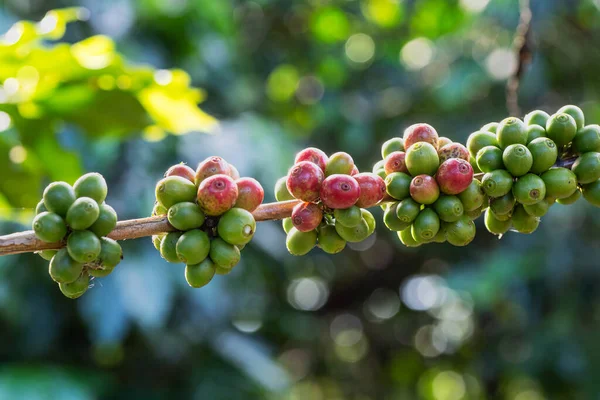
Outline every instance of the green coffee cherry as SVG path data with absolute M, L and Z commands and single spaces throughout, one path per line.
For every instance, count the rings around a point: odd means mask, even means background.
M 173 263 L 177 263 L 181 262 L 177 254 L 176 245 L 178 241 L 182 234 L 181 232 L 170 232 L 163 238 L 161 243 L 160 250 L 161 257 L 165 259 L 168 262 Z
M 423 174 L 433 176 L 439 167 L 439 157 L 437 151 L 434 146 L 426 142 L 417 142 L 406 151 L 406 156 L 405 160 L 406 166 L 412 176 L 415 176 Z
M 90 277 L 88 273 L 82 273 L 76 280 L 70 283 L 59 283 L 59 288 L 62 293 L 67 297 L 71 299 L 75 299 L 80 297 L 87 291 L 89 287 Z
M 520 233 L 527 234 L 533 233 L 539 225 L 540 219 L 537 217 L 532 216 L 527 213 L 523 207 L 519 205 L 520 206 L 515 207 L 512 218 L 512 224 L 514 229 Z
M 503 196 L 509 192 L 512 188 L 513 182 L 513 177 L 508 171 L 504 170 L 496 170 L 485 174 L 482 180 L 482 187 L 484 191 L 488 196 L 493 197 L 499 197 Z
M 474 179 L 470 185 L 462 192 L 456 196 L 462 201 L 463 207 L 465 211 L 470 211 L 474 210 L 478 208 L 483 204 L 485 197 L 485 193 L 483 189 L 482 185 L 479 181 Z
M 410 184 L 412 180 L 412 177 L 402 172 L 395 172 L 390 174 L 385 178 L 386 190 L 388 194 L 395 199 L 402 200 L 410 196 Z
M 571 196 L 557 200 L 557 204 L 558 203 L 562 205 L 570 205 L 575 203 L 582 195 L 581 190 L 577 189 Z
M 565 146 L 574 139 L 577 131 L 577 125 L 575 120 L 570 115 L 563 113 L 558 113 L 551 116 L 546 125 L 546 136 L 554 141 L 558 148 L 561 148 Z
M 433 208 L 438 215 L 441 220 L 445 222 L 453 222 L 457 220 L 462 216 L 464 212 L 464 208 L 462 203 L 457 196 L 449 196 L 443 195 L 433 204 Z
M 66 248 L 61 248 L 49 263 L 49 274 L 53 280 L 59 283 L 69 283 L 73 282 L 81 275 L 83 268 L 83 264 L 76 261 L 70 256 Z
M 431 241 L 432 242 L 438 243 L 442 243 L 446 242 L 446 234 L 444 229 L 442 227 L 439 228 L 438 232 Z
M 69 236 L 67 242 L 67 249 L 70 256 L 76 261 L 80 263 L 90 263 L 96 260 L 101 250 L 101 243 L 98 237 L 90 231 L 74 231 Z
M 497 132 L 497 139 L 501 148 L 504 149 L 511 145 L 516 144 L 525 145 L 527 142 L 528 134 L 526 125 L 518 118 L 510 117 L 503 120 L 498 127 Z
M 187 282 L 191 287 L 198 288 L 202 287 L 206 285 L 212 280 L 214 276 L 216 271 L 216 267 L 210 258 L 206 258 L 201 262 L 196 264 L 190 265 L 186 265 L 185 272 L 185 278 Z
M 463 215 L 460 219 L 454 222 L 448 223 L 442 223 L 442 226 L 446 233 L 446 240 L 451 244 L 455 246 L 465 246 L 468 244 L 474 239 L 476 232 L 475 224 L 473 222 L 467 215 Z
M 503 152 L 498 147 L 492 146 L 486 146 L 477 152 L 476 160 L 478 168 L 483 172 L 490 172 L 499 169 L 503 169 L 504 165 L 502 160 L 502 156 Z
M 493 212 L 495 216 L 507 215 L 512 211 L 515 205 L 516 201 L 511 191 L 503 196 L 496 198 L 491 199 L 489 205 L 489 209 Z
M 541 137 L 531 141 L 527 147 L 532 155 L 533 161 L 530 172 L 537 174 L 543 173 L 554 165 L 558 157 L 558 150 L 554 142 L 550 139 Z
M 35 211 L 36 215 L 41 213 L 44 212 L 48 211 L 46 207 L 45 206 L 43 198 L 42 200 L 40 200 L 36 206 L 36 207 Z
M 544 127 L 539 125 L 531 125 L 527 127 L 527 131 L 528 135 L 527 144 L 531 143 L 534 140 L 541 137 L 545 137 L 546 136 L 546 132 Z
M 500 215 L 494 213 L 493 209 L 489 208 L 488 208 L 495 218 L 500 221 L 507 221 L 511 219 L 514 208 L 509 211 L 508 213 Z
M 396 231 L 400 231 L 406 229 L 410 224 L 410 222 L 405 222 L 399 219 L 396 212 L 399 203 L 394 203 L 388 206 L 384 212 L 383 220 L 385 225 L 389 230 Z
M 347 227 L 352 227 L 357 225 L 361 222 L 362 216 L 360 207 L 355 206 L 345 209 L 334 209 L 334 216 L 336 224 L 340 224 Z
M 114 209 L 110 206 L 104 203 L 99 206 L 99 215 L 95 222 L 91 225 L 88 229 L 93 232 L 99 237 L 106 236 L 116 227 L 118 218 L 116 213 Z
M 100 239 L 101 243 L 101 251 L 96 261 L 98 268 L 89 270 L 90 275 L 97 277 L 104 277 L 110 274 L 123 258 L 122 248 L 117 242 L 112 239 L 104 237 Z
M 334 226 L 330 225 L 325 225 L 319 229 L 318 236 L 318 246 L 324 251 L 329 254 L 336 254 L 340 252 L 344 249 L 346 245 L 346 241 L 338 234 Z
M 421 205 L 411 198 L 407 198 L 398 203 L 396 210 L 396 214 L 399 220 L 407 224 L 411 224 L 415 220 L 419 213 Z
M 524 205 L 523 207 L 526 212 L 530 215 L 536 217 L 541 217 L 545 215 L 548 211 L 551 205 L 547 200 L 543 200 L 539 202 L 531 205 Z
M 155 191 L 156 198 L 158 202 L 168 209 L 174 205 L 181 202 L 194 202 L 197 194 L 197 187 L 189 180 L 179 176 L 168 176 L 168 177 L 161 179 L 157 184 Z
M 546 188 L 543 180 L 538 176 L 534 174 L 528 174 L 519 178 L 513 185 L 513 194 L 518 202 L 524 205 L 530 205 L 535 204 L 543 200 L 546 195 Z
M 380 170 L 383 169 L 384 169 L 385 161 L 385 159 L 383 159 L 378 161 L 373 165 L 372 172 L 375 173 Z
M 472 167 L 475 174 L 482 172 L 479 168 L 476 162 L 476 158 L 472 155 L 470 155 L 469 158 L 469 162 Z
M 252 214 L 247 210 L 239 208 L 232 208 L 220 217 L 217 230 L 220 237 L 227 242 L 234 245 L 244 245 L 250 242 L 256 229 L 256 223 Z
M 403 139 L 398 137 L 396 137 L 388 140 L 384 142 L 381 148 L 381 154 L 383 159 L 384 159 L 391 153 L 395 151 L 405 151 Z
M 176 253 L 179 260 L 187 264 L 197 264 L 203 261 L 209 254 L 211 247 L 211 242 L 208 235 L 203 230 L 195 229 L 186 232 L 180 236 L 176 244 Z
M 295 228 L 292 228 L 289 232 L 286 239 L 286 246 L 291 255 L 300 256 L 307 254 L 310 250 L 316 246 L 317 242 L 317 232 L 313 230 L 314 231 L 304 232 L 299 231 Z M 336 228 L 337 231 L 337 225 Z
M 564 113 L 569 115 L 573 118 L 576 123 L 577 129 L 583 128 L 585 124 L 585 119 L 583 111 L 578 107 L 574 105 L 565 105 L 558 110 L 556 114 Z
M 235 246 L 230 244 L 219 238 L 216 238 L 211 241 L 210 246 L 210 258 L 215 264 L 217 266 L 222 268 L 231 269 L 239 262 L 241 257 L 239 248 Z
M 80 198 L 83 197 L 87 197 L 91 198 L 100 204 L 106 199 L 108 190 L 106 182 L 103 176 L 98 173 L 87 173 L 78 179 L 73 186 L 76 197 Z
M 42 212 L 35 217 L 32 223 L 32 227 L 37 238 L 45 242 L 52 243 L 60 241 L 63 239 L 67 232 L 67 228 L 63 219 L 57 214 L 50 212 Z
M 491 233 L 495 235 L 502 235 L 506 233 L 512 226 L 512 222 L 510 218 L 506 220 L 502 221 L 497 219 L 491 211 L 490 209 L 487 209 L 485 213 L 485 217 L 484 221 L 486 229 Z
M 584 198 L 591 204 L 597 207 L 600 207 L 600 180 L 595 181 L 595 182 L 588 184 L 582 186 L 582 193 Z
M 524 119 L 524 123 L 528 126 L 537 125 L 544 127 L 546 126 L 547 121 L 550 117 L 551 116 L 547 113 L 541 110 L 534 110 L 526 115 Z
M 152 237 L 152 241 L 155 248 L 160 251 L 160 246 L 162 241 L 165 236 L 165 234 L 161 234 L 157 235 L 153 235 Z
M 583 154 L 576 160 L 572 166 L 572 170 L 575 174 L 579 183 L 584 184 L 592 183 L 600 178 L 600 153 L 596 152 L 589 152 Z
M 516 177 L 524 175 L 529 172 L 533 164 L 533 158 L 531 153 L 525 145 L 521 144 L 512 144 L 505 148 L 502 156 L 503 162 L 506 168 L 512 175 Z
M 287 176 L 285 176 L 278 179 L 275 185 L 274 192 L 275 197 L 277 201 L 282 201 L 293 200 L 294 198 L 291 194 L 287 188 Z
M 480 130 L 481 131 L 494 133 L 495 134 L 499 125 L 499 123 L 495 122 L 491 122 L 481 127 Z
M 170 224 L 178 230 L 183 231 L 200 228 L 205 223 L 205 214 L 197 204 L 192 202 L 180 202 L 169 208 L 167 216 Z
M 490 132 L 481 131 L 477 131 L 469 135 L 467 142 L 467 148 L 471 156 L 475 157 L 479 151 L 483 148 L 487 146 L 494 146 L 499 147 L 499 145 L 495 134 Z
M 50 261 L 58 251 L 56 250 L 43 250 L 36 253 L 39 255 L 44 259 L 48 261 Z
M 417 241 L 416 241 L 412 235 L 412 229 L 413 228 L 409 227 L 397 233 L 399 239 L 400 239 L 401 243 L 408 247 L 417 247 L 421 245 L 422 244 Z
M 366 209 L 361 209 L 361 211 L 362 219 L 367 222 L 369 235 L 373 233 L 375 231 L 376 225 L 376 221 L 374 217 L 371 212 Z
M 464 215 L 468 217 L 470 220 L 474 221 L 480 217 L 483 213 L 486 210 L 482 207 L 481 207 L 474 210 L 465 212 Z
M 70 206 L 72 205 L 76 198 L 74 190 L 70 185 L 65 182 L 54 182 L 49 184 L 44 191 L 43 198 L 45 206 L 49 212 L 53 212 L 63 217 L 65 217 Z
M 154 216 L 160 216 L 167 215 L 168 211 L 168 209 L 164 206 L 161 204 L 157 202 L 156 201 L 151 215 Z
M 291 217 L 289 217 L 282 220 L 282 225 L 284 230 L 287 235 L 294 226 Z
M 546 197 L 560 199 L 571 196 L 577 189 L 577 176 L 569 169 L 560 167 L 556 168 L 552 168 L 541 175 L 541 177 L 545 184 L 546 188 Z
M 91 198 L 85 197 L 77 198 L 66 213 L 66 221 L 69 226 L 70 227 L 75 230 L 85 230 L 92 226 L 98 218 L 100 213 L 98 203 Z
M 357 226 L 349 228 L 342 225 L 335 224 L 335 228 L 338 234 L 345 240 L 352 243 L 364 241 L 371 234 L 369 225 L 367 221 L 363 218 Z
M 588 125 L 578 130 L 572 143 L 572 147 L 573 151 L 579 154 L 589 152 L 600 152 L 600 125 Z
M 440 228 L 440 219 L 434 210 L 430 208 L 426 208 L 419 213 L 419 214 L 412 225 L 412 230 L 411 232 L 416 241 L 428 241 L 432 240 L 438 232 Z

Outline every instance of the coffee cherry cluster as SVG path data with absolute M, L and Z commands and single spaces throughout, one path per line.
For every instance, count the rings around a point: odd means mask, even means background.
M 510 230 L 530 234 L 538 228 L 541 218 L 555 202 L 561 204 L 573 204 L 583 194 L 590 203 L 600 206 L 600 127 L 596 125 L 585 126 L 584 114 L 580 108 L 568 104 L 552 115 L 540 110 L 533 111 L 526 115 L 523 121 L 513 117 L 507 118 L 499 123 L 490 123 L 470 135 L 467 144 L 471 157 L 471 161 L 484 175 L 481 181 L 482 190 L 487 195 L 485 225 L 488 231 L 500 236 Z M 561 167 L 563 160 L 578 156 L 571 169 Z
M 275 196 L 278 201 L 297 199 L 303 201 L 294 207 L 291 217 L 283 220 L 283 227 L 287 235 L 286 246 L 289 252 L 294 255 L 305 255 L 316 245 L 331 255 L 344 250 L 347 242 L 361 242 L 374 233 L 375 225 L 374 217 L 366 208 L 377 205 L 385 196 L 385 184 L 382 178 L 372 173 L 360 173 L 351 156 L 344 152 L 335 153 L 329 157 L 318 148 L 307 148 L 296 154 L 295 163 L 289 171 L 288 175 L 279 179 L 275 186 Z
M 227 275 L 240 260 L 240 251 L 252 238 L 256 229 L 256 223 L 252 213 L 263 201 L 264 191 L 259 182 L 252 178 L 241 178 L 236 168 L 219 157 L 209 157 L 200 163 L 195 171 L 190 167 L 183 164 L 172 166 L 156 186 L 156 203 L 151 215 L 166 215 L 169 222 L 177 231 L 153 236 L 153 243 L 165 260 L 172 263 L 186 263 L 185 276 L 189 285 L 196 288 L 204 286 L 210 282 L 215 274 Z
M 382 159 L 374 165 L 373 170 L 376 174 L 385 179 L 386 192 L 394 200 L 384 205 L 384 222 L 388 229 L 396 231 L 401 242 L 407 246 L 413 247 L 430 242 L 448 242 L 456 246 L 464 246 L 471 242 L 475 235 L 475 226 L 472 220 L 480 215 L 479 209 L 484 200 L 477 185 L 473 180 L 474 171 L 469 162 L 469 152 L 462 144 L 453 142 L 445 137 L 440 137 L 435 129 L 427 124 L 420 123 L 409 126 L 405 131 L 402 138 L 396 137 L 385 142 L 382 147 Z
M 42 199 L 36 207 L 36 216 L 33 221 L 32 226 L 37 238 L 45 242 L 52 243 L 66 242 L 66 247 L 59 250 L 44 250 L 37 253 L 49 262 L 49 273 L 52 279 L 57 282 L 62 293 L 67 297 L 74 299 L 80 297 L 90 286 L 90 277 L 104 277 L 111 273 L 122 258 L 122 250 L 119 244 L 106 236 L 116 227 L 117 215 L 114 209 L 104 202 L 108 191 L 104 178 L 99 173 L 89 173 L 80 177 L 73 186 L 63 182 L 53 182 L 45 188 Z

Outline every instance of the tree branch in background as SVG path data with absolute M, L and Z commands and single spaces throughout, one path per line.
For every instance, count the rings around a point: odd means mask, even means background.
M 506 97 L 507 109 L 510 115 L 515 116 L 520 116 L 521 112 L 518 100 L 518 92 L 521 79 L 527 66 L 531 62 L 532 56 L 531 31 L 531 23 L 532 15 L 530 5 L 530 0 L 520 0 L 520 19 L 516 31 L 513 43 L 518 59 L 517 67 L 513 76 L 509 78 L 506 88 Z

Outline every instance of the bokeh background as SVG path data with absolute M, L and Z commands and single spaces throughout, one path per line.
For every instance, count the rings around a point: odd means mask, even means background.
M 509 233 L 500 241 L 486 232 L 480 219 L 476 240 L 464 249 L 438 243 L 408 250 L 380 222 L 375 236 L 332 257 L 316 249 L 300 259 L 288 255 L 280 222 L 260 223 L 255 239 L 244 250 L 241 262 L 229 276 L 217 276 L 206 288 L 195 290 L 186 285 L 182 265 L 169 265 L 158 256 L 149 239 L 124 242 L 125 260 L 77 301 L 64 298 L 47 274 L 47 262 L 32 254 L 0 258 L 0 399 L 336 399 L 527 400 L 600 398 L 600 341 L 600 213 L 582 200 L 570 207 L 555 205 L 532 236 Z M 44 186 L 53 179 L 72 182 L 85 171 L 99 171 L 109 180 L 109 202 L 124 220 L 150 215 L 155 183 L 169 166 L 182 160 L 193 166 L 209 155 L 220 155 L 263 184 L 270 202 L 274 183 L 291 165 L 295 152 L 308 145 L 351 153 L 362 171 L 380 159 L 380 144 L 414 122 L 430 122 L 442 135 L 463 143 L 470 132 L 507 116 L 505 85 L 518 63 L 511 43 L 520 16 L 517 0 L 78 0 L 1 0 L 0 9 L 0 81 L 0 234 L 27 229 Z M 600 0 L 532 0 L 532 62 L 522 78 L 519 101 L 524 111 L 539 108 L 552 112 L 568 102 L 582 106 L 589 124 L 600 122 Z M 47 14 L 48 10 L 74 6 L 86 7 Z

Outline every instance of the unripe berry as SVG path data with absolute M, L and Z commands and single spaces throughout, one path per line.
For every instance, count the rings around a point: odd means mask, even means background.
M 501 148 L 504 149 L 513 144 L 519 144 L 526 145 L 528 135 L 526 126 L 519 118 L 510 117 L 503 120 L 498 127 L 497 132 L 497 141 Z
M 504 149 L 502 158 L 506 169 L 515 177 L 522 176 L 529 172 L 533 164 L 533 158 L 531 153 L 525 145 L 521 144 L 511 144 Z
M 596 152 L 600 152 L 600 125 L 588 125 L 578 130 L 574 138 L 572 143 L 572 147 L 573 151 L 577 153 Z
M 471 156 L 475 157 L 477 155 L 478 151 L 487 146 L 494 146 L 499 147 L 499 145 L 495 134 L 490 132 L 484 131 L 477 131 L 468 136 L 467 142 L 467 148 Z
M 573 118 L 576 123 L 577 129 L 583 128 L 585 124 L 585 119 L 583 111 L 578 107 L 574 105 L 565 105 L 558 110 L 556 114 L 564 113 L 569 115 Z
M 70 283 L 75 281 L 80 276 L 83 269 L 83 264 L 76 261 L 69 255 L 66 248 L 61 248 L 49 263 L 49 273 L 52 279 L 59 283 Z
M 454 196 L 440 196 L 437 201 L 433 204 L 433 208 L 438 215 L 441 220 L 447 222 L 453 222 L 457 220 L 462 216 L 464 212 L 464 208 L 461 202 L 458 197 Z
M 440 193 L 438 184 L 434 178 L 428 175 L 423 174 L 414 177 L 411 182 L 410 187 L 410 194 L 413 199 L 419 203 L 424 204 L 433 204 L 438 198 Z
M 411 226 L 410 226 L 405 229 L 397 233 L 399 239 L 400 239 L 401 243 L 408 247 L 417 247 L 421 245 L 422 244 L 413 238 L 411 230 L 412 232 Z
M 388 140 L 384 142 L 381 148 L 381 155 L 384 160 L 389 154 L 391 154 L 392 152 L 401 151 L 401 152 L 405 151 L 404 143 L 402 138 L 396 137 Z
M 170 167 L 165 173 L 165 177 L 172 176 L 179 176 L 188 180 L 194 183 L 195 181 L 195 171 L 190 167 L 182 163 Z
M 544 127 L 546 126 L 546 123 L 550 116 L 549 114 L 541 110 L 535 110 L 525 115 L 524 119 L 524 123 L 528 126 L 537 125 Z
M 570 196 L 565 198 L 559 199 L 556 200 L 556 202 L 562 205 L 570 205 L 575 203 L 582 196 L 582 192 L 578 189 Z
M 423 174 L 430 175 L 434 175 L 439 166 L 439 157 L 435 148 L 430 143 L 424 142 L 418 142 L 407 149 L 405 162 L 410 174 L 414 176 Z
M 89 231 L 74 231 L 69 236 L 67 242 L 67 250 L 70 256 L 76 261 L 84 264 L 93 262 L 99 256 L 101 249 L 101 242 L 95 234 Z
M 586 184 L 594 182 L 600 178 L 600 153 L 596 152 L 589 152 L 583 154 L 576 160 L 572 166 L 572 170 L 577 177 L 578 183 L 582 184 Z
M 185 277 L 187 282 L 191 287 L 198 288 L 202 287 L 208 284 L 213 278 L 215 274 L 216 267 L 210 258 L 205 258 L 202 262 L 195 264 L 190 265 L 186 265 L 185 272 Z
M 330 225 L 324 225 L 319 229 L 318 236 L 318 246 L 324 251 L 329 254 L 336 254 L 340 252 L 344 249 L 346 245 L 346 241 L 338 234 L 334 226 Z
M 539 202 L 531 205 L 524 205 L 523 207 L 526 212 L 530 215 L 536 217 L 541 217 L 545 215 L 548 211 L 551 205 L 551 203 L 547 200 L 543 200 Z
M 307 232 L 302 232 L 296 229 L 297 228 L 292 228 L 287 235 L 286 240 L 286 247 L 291 254 L 297 256 L 301 256 L 307 254 L 310 250 L 316 246 L 317 242 L 317 233 L 315 230 Z
M 485 217 L 484 221 L 486 229 L 492 234 L 500 236 L 504 234 L 511 228 L 512 224 L 512 220 L 509 218 L 503 221 L 496 218 L 489 208 L 485 212 Z
M 352 176 L 339 174 L 335 174 L 327 177 L 322 183 L 320 195 L 321 201 L 328 207 L 334 209 L 342 208 L 343 209 L 353 206 L 357 201 L 360 195 L 360 188 L 358 182 Z
M 183 231 L 200 228 L 205 223 L 205 216 L 203 211 L 196 203 L 190 202 L 183 202 L 173 205 L 168 211 L 168 220 L 171 225 L 178 230 Z
M 552 168 L 541 175 L 541 177 L 545 184 L 546 188 L 546 196 L 550 198 L 559 199 L 565 198 L 571 196 L 577 189 L 577 177 L 571 170 L 560 167 L 558 168 Z
M 365 209 L 361 209 L 361 211 L 362 219 L 366 221 L 367 222 L 369 235 L 373 233 L 375 230 L 376 226 L 376 222 L 374 217 L 370 211 Z
M 153 208 L 151 215 L 154 216 L 160 216 L 167 215 L 168 211 L 168 209 L 157 201 L 156 201 Z
M 453 195 L 457 194 L 465 190 L 471 183 L 473 179 L 473 170 L 469 162 L 462 159 L 448 159 L 440 165 L 436 175 L 436 180 L 441 191 L 446 194 Z
M 72 204 L 67 213 L 66 220 L 68 226 L 75 230 L 83 230 L 88 228 L 98 219 L 100 211 L 97 202 L 91 198 L 85 197 L 80 197 Z
M 407 224 L 411 224 L 415 220 L 419 213 L 421 205 L 411 198 L 407 198 L 398 203 L 396 210 L 396 214 L 399 220 Z
M 61 241 L 67 233 L 67 227 L 65 221 L 57 214 L 49 212 L 42 212 L 35 217 L 32 223 L 32 227 L 37 238 L 45 242 L 51 243 Z
M 335 174 L 343 174 L 350 175 L 352 171 L 354 166 L 354 162 L 352 158 L 348 153 L 342 152 L 338 152 L 331 155 L 328 160 L 326 165 L 325 172 L 325 176 L 329 176 Z
M 294 165 L 290 171 L 287 178 L 286 185 L 289 193 L 297 199 L 308 202 L 316 201 L 319 198 L 321 187 L 324 177 L 323 171 L 314 163 L 306 161 L 302 161 Z
M 217 230 L 220 237 L 228 243 L 238 246 L 242 246 L 250 242 L 256 230 L 256 223 L 252 214 L 247 210 L 239 208 L 233 208 L 224 214 L 223 214 L 219 220 Z
M 384 197 L 386 193 L 386 185 L 383 179 L 375 174 L 371 173 L 360 173 L 353 176 L 353 178 L 357 181 L 360 188 L 360 195 L 356 205 L 362 208 L 369 208 L 374 206 L 380 202 Z
M 74 184 L 73 187 L 76 197 L 87 197 L 91 198 L 100 204 L 106 199 L 108 188 L 104 177 L 98 173 L 87 173 L 79 178 Z
M 158 183 L 155 190 L 155 194 L 157 201 L 167 209 L 177 203 L 187 201 L 194 201 L 196 197 L 196 187 L 193 183 L 186 179 L 178 176 L 172 176 L 161 179 Z
M 495 146 L 486 146 L 478 151 L 476 158 L 477 165 L 482 172 L 490 172 L 499 169 L 503 169 L 504 165 L 502 159 L 502 150 Z
M 496 217 L 503 216 L 509 214 L 511 214 L 516 202 L 516 200 L 512 192 L 512 191 L 500 197 L 497 197 L 490 200 L 489 205 L 489 209 L 493 212 Z M 497 218 L 502 220 L 502 218 Z
M 513 194 L 518 202 L 524 205 L 533 205 L 543 200 L 546 195 L 546 189 L 543 179 L 534 174 L 528 174 L 519 178 L 513 186 Z
M 214 175 L 203 180 L 198 189 L 197 198 L 198 203 L 206 215 L 213 216 L 221 215 L 233 207 L 238 197 L 238 190 L 235 181 L 230 177 L 226 175 Z
M 469 152 L 465 146 L 459 143 L 450 143 L 440 148 L 438 151 L 439 162 L 442 163 L 449 159 L 455 158 L 462 159 L 468 161 L 470 156 Z
M 401 151 L 397 151 L 389 154 L 384 160 L 384 169 L 386 174 L 390 174 L 394 172 L 401 172 L 408 173 L 408 169 L 405 162 L 406 153 Z
M 363 218 L 359 224 L 353 227 L 345 227 L 339 223 L 335 225 L 336 232 L 346 241 L 352 243 L 360 242 L 364 240 L 369 237 L 371 233 L 369 225 L 367 221 Z
M 210 259 L 214 262 L 216 266 L 226 269 L 231 269 L 239 262 L 241 257 L 239 248 L 226 242 L 220 238 L 216 238 L 211 241 L 210 250 Z
M 248 178 L 241 178 L 235 181 L 238 189 L 238 195 L 235 207 L 244 209 L 251 212 L 255 210 L 264 200 L 264 191 L 260 183 L 255 179 L 246 177 Z
M 589 203 L 597 207 L 600 207 L 600 180 L 582 186 L 582 190 L 583 196 Z
M 420 123 L 409 126 L 404 132 L 403 138 L 405 149 L 409 150 L 411 146 L 418 142 L 425 142 L 431 144 L 436 150 L 438 147 L 438 141 L 439 137 L 437 131 L 430 125 L 423 123 Z
M 76 196 L 73 188 L 65 182 L 53 182 L 46 187 L 43 194 L 44 205 L 48 211 L 55 213 L 64 218 L 69 208 L 76 199 Z
M 193 229 L 182 234 L 178 239 L 176 243 L 176 253 L 179 260 L 186 264 L 197 264 L 203 261 L 208 256 L 211 245 L 209 237 L 205 232 L 199 229 Z
M 531 125 L 527 127 L 527 133 L 528 137 L 527 140 L 527 144 L 531 143 L 534 139 L 536 139 L 540 137 L 546 137 L 546 132 L 544 127 L 539 125 Z
M 117 222 L 117 215 L 115 211 L 112 207 L 105 203 L 104 203 L 99 206 L 99 215 L 95 222 L 87 229 L 91 231 L 99 237 L 105 236 L 109 234 L 116 226 Z
M 317 204 L 313 203 L 298 203 L 293 209 L 291 218 L 295 228 L 302 232 L 306 232 L 311 231 L 317 228 L 321 222 L 323 218 L 323 213 L 321 209 Z
M 480 128 L 480 131 L 486 132 L 490 132 L 495 134 L 499 125 L 500 124 L 496 122 L 493 122 L 486 124 Z
M 352 227 L 357 225 L 362 221 L 362 216 L 361 209 L 357 206 L 353 206 L 345 209 L 335 209 L 334 212 L 335 223 L 343 225 L 347 227 Z
M 385 225 L 389 230 L 396 231 L 401 231 L 405 229 L 410 226 L 410 222 L 405 222 L 399 219 L 397 213 L 397 208 L 400 203 L 393 203 L 388 206 L 384 212 L 383 220 Z
M 230 175 L 231 170 L 229 164 L 222 158 L 217 156 L 213 156 L 207 158 L 199 164 L 196 170 L 195 175 L 195 185 L 197 186 L 208 177 L 221 174 Z
M 554 141 L 558 148 L 562 148 L 567 145 L 574 139 L 577 131 L 577 124 L 573 117 L 568 114 L 562 113 L 558 113 L 551 116 L 546 123 L 546 136 Z
M 525 234 L 530 234 L 534 232 L 539 226 L 540 218 L 529 215 L 521 205 L 518 205 L 515 209 L 512 216 L 512 225 L 514 229 L 520 233 Z
M 162 239 L 160 247 L 160 253 L 162 258 L 171 263 L 176 263 L 181 262 L 177 254 L 176 245 L 178 240 L 181 236 L 183 232 L 170 232 Z
M 416 241 L 421 241 L 426 242 L 432 240 L 438 232 L 440 228 L 440 220 L 438 216 L 434 210 L 430 208 L 426 208 L 421 211 L 413 223 L 411 232 Z
M 88 273 L 82 273 L 75 281 L 68 283 L 59 283 L 59 289 L 67 298 L 74 299 L 81 297 L 89 288 L 90 277 Z
M 99 256 L 98 254 L 97 263 L 103 268 L 112 270 L 119 264 L 123 257 L 122 249 L 120 245 L 115 240 L 105 237 L 100 238 L 101 244 L 101 250 Z
M 484 191 L 488 196 L 493 197 L 499 197 L 503 196 L 509 192 L 512 188 L 513 182 L 513 177 L 508 171 L 504 170 L 496 170 L 485 174 L 482 180 L 482 186 Z
M 277 201 L 283 201 L 294 200 L 294 196 L 289 192 L 286 185 L 288 177 L 284 175 L 284 177 L 279 178 L 275 184 L 274 191 L 274 195 Z
M 457 221 L 449 223 L 442 223 L 442 229 L 444 229 L 446 234 L 446 240 L 451 244 L 455 246 L 465 246 L 471 242 L 474 239 L 476 232 L 475 224 L 473 222 L 468 216 L 464 215 L 457 220 Z
M 472 211 L 482 206 L 483 203 L 486 196 L 481 184 L 478 180 L 473 180 L 469 186 L 462 192 L 456 196 L 462 201 L 463 205 L 465 211 Z
M 313 147 L 309 147 L 301 151 L 296 155 L 295 160 L 295 164 L 296 164 L 302 161 L 306 161 L 311 162 L 315 164 L 324 172 L 328 161 L 328 156 L 322 150 Z
M 553 166 L 557 159 L 558 155 L 558 150 L 554 142 L 550 139 L 544 137 L 540 137 L 531 141 L 527 146 L 532 156 L 533 162 L 530 171 L 536 174 L 541 174 Z
M 36 215 L 41 213 L 44 212 L 48 211 L 46 207 L 45 206 L 44 201 L 45 200 L 41 199 L 36 206 L 35 213 Z
M 286 234 L 294 227 L 291 217 L 287 217 L 289 218 L 284 218 L 282 221 L 282 226 Z

